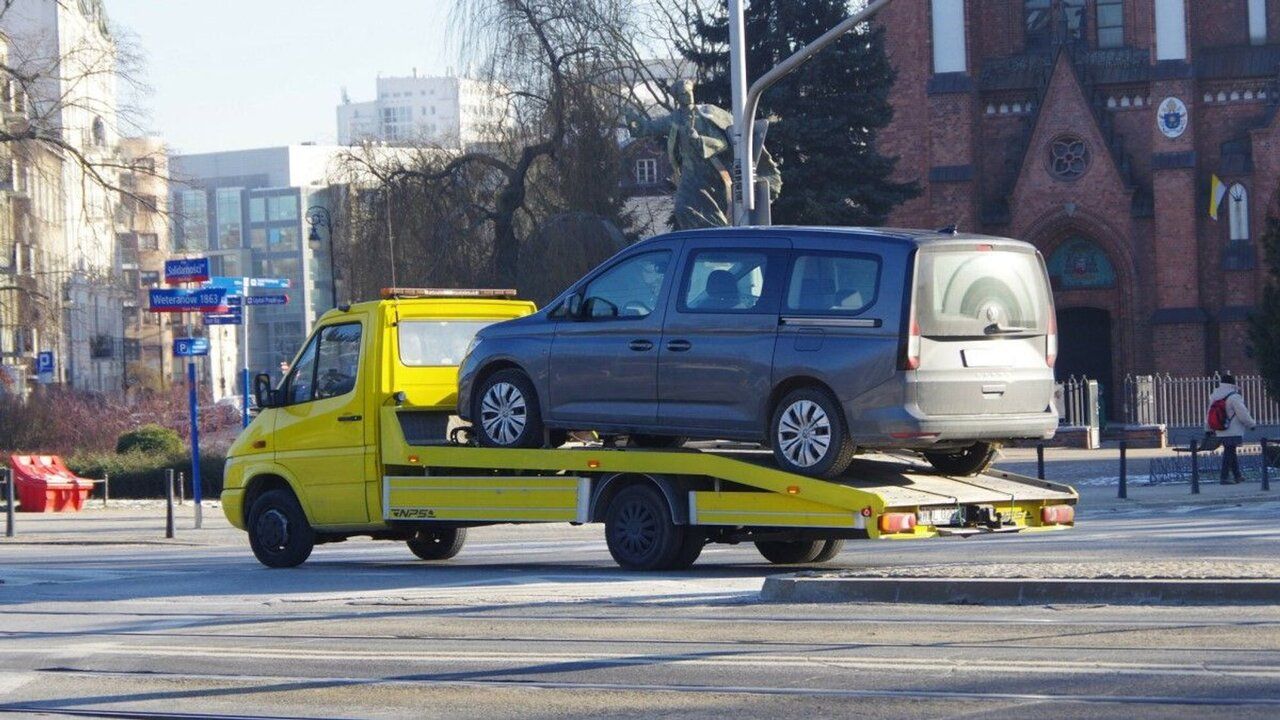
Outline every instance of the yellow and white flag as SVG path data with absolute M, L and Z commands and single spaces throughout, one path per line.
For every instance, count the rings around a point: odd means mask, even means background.
M 1211 218 L 1216 221 L 1218 219 L 1220 206 L 1227 193 L 1227 187 L 1216 174 L 1213 174 L 1211 180 L 1209 213 Z

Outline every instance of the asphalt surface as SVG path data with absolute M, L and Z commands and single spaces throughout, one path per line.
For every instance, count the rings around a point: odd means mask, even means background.
M 1068 605 L 1025 607 L 770 604 L 758 601 L 763 577 L 776 572 L 749 547 L 712 546 L 689 573 L 645 575 L 614 568 L 598 527 L 503 527 L 474 530 L 463 554 L 444 564 L 417 562 L 402 545 L 359 540 L 319 548 L 304 567 L 271 571 L 256 564 L 243 537 L 209 509 L 204 530 L 191 530 L 190 508 L 183 509 L 178 542 L 159 541 L 164 521 L 156 508 L 135 507 L 53 518 L 20 517 L 22 533 L 0 546 L 0 715 L 43 717 L 623 717 L 1187 717 L 1275 718 L 1280 715 L 1280 606 L 1217 607 Z M 1271 572 L 1280 542 L 1280 502 L 1254 494 L 1244 501 L 1223 496 L 1195 505 L 1177 495 L 1137 503 L 1085 502 L 1078 527 L 1068 532 L 915 542 L 851 543 L 830 567 L 930 574 L 1009 567 L 1162 566 Z

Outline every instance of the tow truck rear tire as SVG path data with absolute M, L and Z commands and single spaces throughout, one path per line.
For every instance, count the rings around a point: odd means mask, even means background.
M 420 559 L 428 561 L 446 560 L 455 557 L 463 548 L 466 538 L 466 528 L 449 528 L 439 530 L 419 531 L 414 538 L 408 540 L 407 545 L 411 552 Z
M 306 517 L 304 510 L 292 492 L 284 489 L 266 491 L 253 502 L 247 521 L 247 528 L 251 547 L 257 559 L 265 566 L 275 568 L 295 567 L 305 562 L 314 548 L 316 536 Z
M 820 563 L 827 562 L 835 558 L 842 551 L 845 541 L 842 539 L 832 539 L 826 541 L 818 554 L 811 562 Z
M 758 541 L 754 543 L 763 557 L 774 564 L 805 564 L 815 562 L 827 547 L 828 541 L 817 540 L 813 541 Z
M 705 547 L 707 538 L 703 533 L 690 528 L 686 528 L 684 541 L 677 556 L 669 569 L 678 570 L 684 570 L 692 567 Z
M 696 557 L 687 541 L 687 527 L 675 525 L 665 498 L 657 489 L 646 483 L 624 487 L 610 500 L 605 517 L 605 532 L 607 545 L 611 555 L 620 567 L 630 570 L 649 571 L 673 569 L 687 558 L 690 565 Z
M 987 470 L 995 459 L 999 447 L 997 443 L 979 442 L 967 448 L 948 452 L 929 452 L 923 453 L 924 457 L 937 470 L 947 475 L 958 476 L 971 476 L 979 474 Z

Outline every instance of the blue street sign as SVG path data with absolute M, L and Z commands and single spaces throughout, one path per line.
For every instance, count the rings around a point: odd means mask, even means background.
M 37 368 L 38 382 L 42 384 L 50 384 L 54 381 L 55 367 L 55 354 L 51 351 L 40 351 L 37 356 Z
M 149 289 L 149 296 L 150 304 L 149 311 L 154 312 L 198 312 L 204 310 L 215 310 L 227 307 L 226 290 L 218 288 L 195 290 L 173 289 Z
M 228 289 L 229 294 L 243 294 L 244 284 L 244 278 L 240 277 L 214 276 L 204 283 L 204 287 L 216 287 Z M 286 278 L 249 278 L 249 284 L 250 288 L 274 289 L 289 289 L 292 285 L 290 280 Z
M 232 306 L 227 313 L 207 313 L 203 315 L 203 320 L 206 325 L 239 325 L 243 324 L 243 312 L 240 307 Z
M 185 259 L 165 260 L 165 284 L 179 284 L 189 282 L 201 282 L 209 279 L 210 265 L 208 258 L 189 258 Z
M 288 295 L 265 295 L 263 296 L 248 296 L 243 299 L 243 303 L 248 306 L 265 305 L 283 305 L 288 303 Z
M 229 294 L 227 297 L 227 302 L 228 306 L 233 308 L 237 308 L 242 306 L 242 297 L 237 294 Z
M 209 343 L 207 338 L 196 337 L 194 338 L 175 338 L 173 344 L 173 351 L 175 356 L 180 357 L 191 357 L 208 355 L 209 351 Z

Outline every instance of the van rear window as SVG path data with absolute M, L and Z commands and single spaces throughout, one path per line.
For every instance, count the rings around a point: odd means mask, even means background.
M 990 250 L 928 250 L 920 252 L 916 291 L 916 319 L 924 336 L 945 336 L 1040 335 L 1046 333 L 1052 306 L 1045 271 L 1038 255 L 1029 251 L 1002 250 L 997 247 Z
M 434 320 L 430 321 L 414 320 L 403 320 L 398 324 L 400 361 L 407 367 L 436 367 L 460 365 L 471 341 L 479 330 L 498 321 L 494 320 Z

